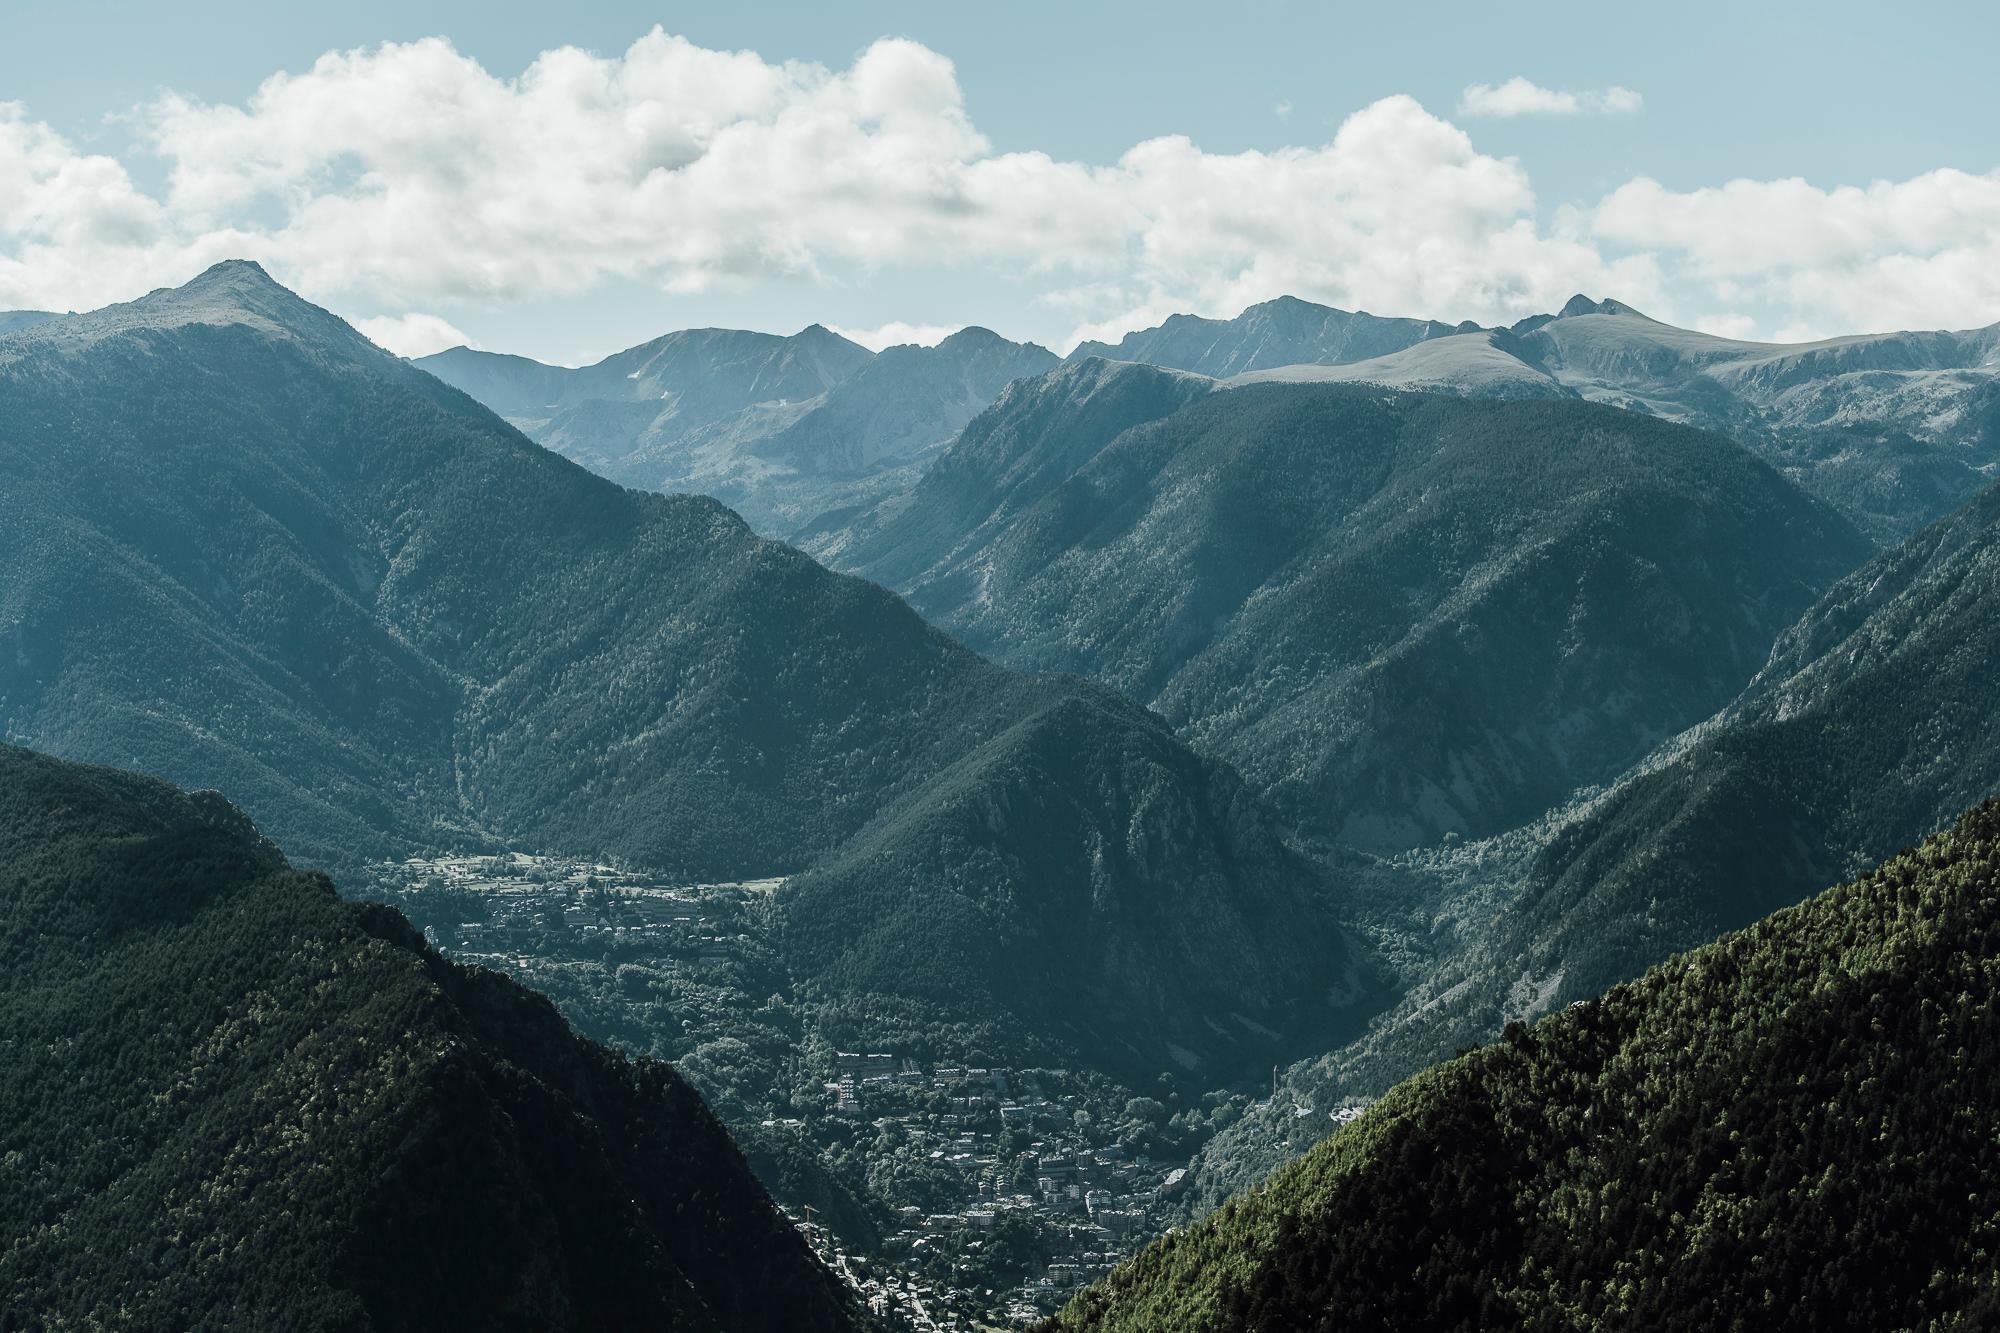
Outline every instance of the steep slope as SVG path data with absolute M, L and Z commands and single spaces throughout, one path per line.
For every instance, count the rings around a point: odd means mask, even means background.
M 1991 1238 L 2000 1224 L 2000 1147 L 1978 1111 L 2000 1097 L 2000 1049 L 1990 1017 L 2000 996 L 2000 811 L 1990 804 L 1875 873 L 1655 969 L 1639 980 L 1411 1080 L 1260 1190 L 1148 1250 L 1071 1304 L 1056 1328 L 1125 1329 L 1983 1327 L 2000 1317 L 1991 1271 Z
M 1762 663 L 1776 635 L 1869 549 L 1857 532 L 1726 440 L 1635 415 L 1568 401 L 1498 404 L 1392 394 L 1358 385 L 1258 384 L 1218 393 L 1169 372 L 1083 361 L 1003 397 L 937 464 L 910 498 L 836 552 L 841 564 L 901 589 L 916 608 L 972 645 L 1025 669 L 1079 671 L 1129 691 L 1272 794 L 1285 818 L 1318 836 L 1378 851 L 1500 831 L 1537 816 L 1581 784 L 1609 781 L 1654 745 L 1727 702 Z
M 296 871 L 215 793 L 184 794 L 154 780 L 72 765 L 3 747 L 0 751 L 0 1141 L 0 1298 L 11 1326 L 592 1328 L 648 1326 L 783 1331 L 858 1327 L 845 1296 L 765 1196 L 720 1125 L 669 1066 L 621 1058 L 574 1036 L 545 1001 L 490 973 L 465 971 L 440 958 L 392 911 L 341 904 L 325 877 Z
M 1122 362 L 1093 359 L 1070 362 L 1050 373 L 1012 385 L 935 460 L 907 496 L 893 497 L 861 515 L 842 515 L 826 530 L 807 530 L 804 541 L 833 562 L 892 587 L 908 589 L 932 569 L 1004 531 L 1124 431 L 1169 415 L 1215 389 L 1215 382 L 1204 377 Z
M 461 394 L 379 350 L 247 265 L 222 265 L 186 288 L 9 337 L 0 351 L 0 725 L 6 736 L 72 757 L 131 764 L 191 785 L 223 789 L 301 854 L 325 865 L 441 847 L 506 845 L 611 858 L 701 879 L 751 879 L 800 872 L 873 824 L 871 856 L 973 876 L 932 822 L 898 817 L 929 799 L 945 774 L 969 792 L 1023 781 L 1001 739 L 1054 717 L 1086 717 L 1026 780 L 1068 783 L 1100 753 L 1176 751 L 1145 713 L 1077 680 L 1034 681 L 987 663 L 928 626 L 892 595 L 759 538 L 714 501 L 628 492 L 536 447 Z M 1326 997 L 1354 965 L 1318 875 L 1280 852 L 1274 834 L 1253 821 L 1231 825 L 1232 844 L 1195 829 L 1187 862 L 1154 857 L 1130 886 L 1171 917 L 1228 892 L 1240 867 L 1251 896 L 1288 904 L 1258 928 L 1312 943 L 1270 982 L 1316 1022 L 1337 1022 L 1342 1007 Z M 1097 774 L 1076 808 L 994 810 L 983 835 L 1006 856 L 1037 856 L 1037 892 L 1065 894 L 1095 871 L 1066 822 L 1117 831 L 1139 806 L 1125 776 L 1192 810 L 1230 807 L 1233 777 L 1179 756 L 1163 768 Z M 938 965 L 970 969 L 991 940 L 963 936 Z M 1099 925 L 1119 947 L 1151 947 L 1106 906 Z M 1161 1040 L 1108 1022 L 1092 1030 L 1120 1050 Z M 1191 1047 L 1204 1060 L 1246 1051 L 1237 1032 Z
M 1295 364 L 1335 364 L 1365 360 L 1397 352 L 1425 340 L 1477 330 L 1473 324 L 1453 326 L 1429 320 L 1381 317 L 1322 306 L 1288 296 L 1249 307 L 1234 319 L 1220 320 L 1176 314 L 1157 327 L 1128 334 L 1117 343 L 1083 342 L 1070 354 L 1073 360 L 1096 358 L 1152 364 L 1220 378 Z
M 1991 664 L 2000 658 L 2000 487 L 1837 582 L 1775 645 L 1769 662 L 1735 702 L 1666 746 L 1616 783 L 1527 830 L 1445 854 L 1415 876 L 1472 884 L 1473 907 L 1446 911 L 1470 922 L 1432 972 L 1358 1042 L 1290 1071 L 1286 1084 L 1298 1098 L 1315 1103 L 1369 1095 L 1468 1042 L 1488 1039 L 1508 1021 L 1548 1011 L 1635 975 L 1658 961 L 1791 903 L 1926 836 L 1968 805 L 2000 792 L 2000 739 Z M 1284 1156 L 1285 1125 L 1266 1115 L 1248 1118 L 1205 1149 L 1198 1174 L 1208 1195 L 1247 1183 Z
M 1539 971 L 1554 963 L 1585 988 L 1601 986 L 1669 950 L 1685 947 L 1789 902 L 1936 829 L 1957 809 L 2000 791 L 2000 731 L 1990 664 L 2000 659 L 2000 491 L 1989 489 L 1969 505 L 1841 580 L 1779 641 L 1766 668 L 1732 707 L 1566 826 L 1540 858 L 1503 935 Z
M 780 537 L 825 511 L 851 507 L 906 487 L 927 454 L 950 439 L 1012 379 L 1046 370 L 1056 358 L 1038 346 L 1012 343 L 984 329 L 965 329 L 935 347 L 898 346 L 876 355 L 816 325 L 791 338 L 728 330 L 696 330 L 672 334 L 574 371 L 461 348 L 418 360 L 418 365 L 477 398 L 537 441 L 611 479 L 642 489 L 707 493 L 739 510 L 757 531 Z
M 1302 904 L 1296 887 L 1317 874 L 1271 836 L 1236 775 L 1185 750 L 1164 725 L 1128 704 L 1090 695 L 1065 699 L 997 737 L 785 889 L 787 951 L 795 969 L 858 1005 L 894 1010 L 914 1000 L 925 1013 L 995 1033 L 995 1047 L 1092 1051 L 1100 1068 L 1143 1081 L 1173 1066 L 1211 1081 L 1339 1038 L 1374 985 L 1358 952 L 1328 930 L 1327 904 Z

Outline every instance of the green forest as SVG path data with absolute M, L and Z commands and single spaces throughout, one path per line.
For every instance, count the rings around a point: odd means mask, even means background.
M 2000 1149 L 1990 1111 L 2000 1100 L 2000 803 L 1990 803 L 1874 872 L 1653 969 L 1643 976 L 1410 1079 L 1302 1159 L 1190 1229 L 1157 1242 L 1107 1281 L 1081 1294 L 1051 1327 L 1076 1330 L 1237 1329 L 1981 1328 L 2000 1318 Z

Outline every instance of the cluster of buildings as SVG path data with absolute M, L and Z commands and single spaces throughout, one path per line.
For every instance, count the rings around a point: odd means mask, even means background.
M 892 1292 L 881 1277 L 860 1289 L 908 1315 L 907 1302 L 920 1300 L 935 1328 L 985 1327 L 1004 1310 L 1017 1322 L 1039 1321 L 1079 1286 L 1104 1273 L 1163 1221 L 1165 1203 L 1185 1180 L 1185 1170 L 1132 1154 L 1118 1139 L 1119 1121 L 1083 1116 L 1084 1100 L 1072 1094 L 1045 1092 L 1038 1073 L 951 1064 L 925 1069 L 917 1061 L 891 1053 L 841 1051 L 832 1056 L 827 1110 L 899 1141 L 902 1151 L 957 1178 L 959 1197 L 950 1209 L 903 1206 L 885 1239 L 884 1255 L 906 1259 L 908 1270 L 952 1277 Z M 1033 1233 L 1033 1248 L 1047 1259 L 1022 1277 L 1012 1263 L 989 1250 L 1002 1229 Z
M 729 961 L 733 938 L 722 934 L 713 910 L 720 894 L 732 897 L 768 890 L 776 881 L 721 885 L 666 885 L 648 877 L 606 865 L 513 853 L 504 855 L 409 859 L 400 867 L 406 880 L 417 892 L 458 891 L 478 894 L 482 913 L 475 919 L 433 922 L 424 931 L 434 944 L 470 954 L 522 954 L 559 932 L 578 942 L 620 945 L 642 943 L 707 964 Z

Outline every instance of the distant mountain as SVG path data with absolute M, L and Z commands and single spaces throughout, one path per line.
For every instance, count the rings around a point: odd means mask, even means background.
M 703 492 L 739 509 L 758 532 L 783 537 L 814 516 L 897 490 L 928 453 L 949 440 L 1012 379 L 1046 370 L 1057 358 L 1038 346 L 1010 342 L 984 329 L 964 329 L 935 347 L 898 346 L 877 355 L 816 325 L 793 337 L 714 329 L 671 334 L 576 371 L 458 347 L 415 363 L 482 401 L 539 442 L 609 478 L 644 490 Z
M 1319 872 L 1293 857 L 1243 804 L 1234 774 L 1190 756 L 1142 710 L 1079 680 L 1032 680 L 987 663 L 925 624 L 896 597 L 760 538 L 714 501 L 625 491 L 533 445 L 469 398 L 384 352 L 247 264 L 226 264 L 179 288 L 0 341 L 0 731 L 17 742 L 224 790 L 302 855 L 329 866 L 435 848 L 512 846 L 589 855 L 709 880 L 785 876 L 827 863 L 787 896 L 810 929 L 815 967 L 882 946 L 881 922 L 814 912 L 816 893 L 841 894 L 860 845 L 908 922 L 951 921 L 951 933 L 924 939 L 927 964 L 968 975 L 1024 954 L 1040 966 L 1133 952 L 1112 982 L 1048 973 L 1072 990 L 1018 995 L 1027 1009 L 981 1015 L 1042 1050 L 1078 1034 L 1085 1052 L 1167 1068 L 1170 1040 L 1208 1068 L 1309 1045 L 1346 1014 L 1356 962 Z M 1223 1002 L 1224 964 L 1266 945 L 1277 960 L 1243 1013 L 1256 1027 L 1171 1009 L 1174 996 Z M 1115 991 L 1172 966 L 1199 978 L 1170 993 Z M 1092 984 L 1098 1009 L 1042 1025 L 1057 999 Z M 976 810 L 977 846 L 961 855 L 959 819 Z M 1013 799 L 1020 790 L 1066 793 L 1061 803 Z M 1154 819 L 1181 820 L 1157 846 Z
M 1391 388 L 1501 399 L 1577 397 L 1576 392 L 1516 354 L 1518 341 L 1504 331 L 1480 331 L 1442 336 L 1360 363 L 1291 365 L 1237 375 L 1226 382 L 1231 386 L 1271 382 L 1302 383 L 1363 382 Z
M 2000 466 L 2000 324 L 1970 331 L 1858 335 L 1796 345 L 1747 342 L 1681 329 L 1651 319 L 1623 302 L 1576 295 L 1557 314 L 1532 316 L 1505 330 L 1356 315 L 1288 298 L 1251 307 L 1232 321 L 1179 315 L 1116 344 L 1084 343 L 1072 357 L 1102 356 L 1193 371 L 1239 383 L 1270 379 L 1367 382 L 1392 387 L 1500 398 L 1577 396 L 1719 431 L 1743 443 L 1884 542 L 1897 540 L 1969 499 Z
M 1412 1079 L 1259 1190 L 1151 1247 L 1075 1300 L 1051 1328 L 1106 1330 L 1625 1328 L 1984 1327 L 2000 1318 L 1987 1240 L 2000 1223 L 2000 1146 L 1980 1110 L 2000 1098 L 2000 1056 L 1990 1018 L 2000 998 L 2000 808 L 1988 806 L 1870 875 L 1657 968 L 1641 979 Z
M 36 311 L 0 311 L 0 335 L 32 327 L 59 318 L 55 313 Z
M 1401 351 L 1426 340 L 1475 331 L 1478 326 L 1468 323 L 1455 326 L 1424 319 L 1388 318 L 1324 307 L 1289 296 L 1252 306 L 1233 319 L 1222 320 L 1175 314 L 1159 326 L 1125 335 L 1116 345 L 1086 340 L 1071 353 L 1071 360 L 1095 358 L 1146 363 L 1221 378 L 1297 364 L 1335 364 L 1362 361 Z
M 917 609 L 973 646 L 1023 669 L 1075 671 L 1113 684 L 1154 707 L 1201 748 L 1229 760 L 1272 796 L 1286 820 L 1325 839 L 1380 852 L 1507 829 L 1535 817 L 1582 784 L 1609 781 L 1660 741 L 1725 704 L 1762 664 L 1773 641 L 1825 587 L 1868 557 L 1865 539 L 1741 449 L 1719 437 L 1575 401 L 1475 402 L 1336 384 L 1257 383 L 1224 391 L 1200 377 L 1136 365 L 1085 360 L 1012 388 L 943 455 L 909 496 L 852 525 L 832 559 L 904 592 Z
M 847 1297 L 769 1201 L 720 1125 L 671 1067 L 623 1058 L 576 1037 L 545 1001 L 496 975 L 449 964 L 388 908 L 342 904 L 325 877 L 297 871 L 220 797 L 0 746 L 0 1109 L 0 1286 L 9 1320 L 24 1327 L 557 1328 L 658 1327 L 830 1332 L 863 1326 Z

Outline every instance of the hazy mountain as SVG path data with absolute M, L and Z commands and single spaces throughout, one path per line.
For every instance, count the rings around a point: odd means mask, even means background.
M 1989 1017 L 2000 1000 L 2000 810 L 1989 805 L 1875 873 L 1655 969 L 1639 980 L 1412 1079 L 1262 1188 L 1147 1250 L 1076 1300 L 1053 1326 L 1080 1329 L 1582 1328 L 1977 1327 L 2000 1318 L 1987 1239 L 2000 1223 L 2000 1147 L 1979 1109 L 2000 1097 L 2000 1058 Z
M 1309 383 L 1364 382 L 1391 388 L 1501 399 L 1575 397 L 1575 392 L 1515 353 L 1518 341 L 1504 331 L 1478 331 L 1436 337 L 1399 351 L 1358 363 L 1291 365 L 1237 375 L 1226 382 L 1232 387 L 1265 382 Z
M 642 1326 L 783 1331 L 857 1328 L 845 1295 L 763 1193 L 720 1125 L 669 1066 L 625 1059 L 574 1036 L 547 1002 L 491 972 L 464 970 L 442 959 L 393 911 L 341 903 L 325 877 L 296 871 L 221 797 L 0 746 L 0 1066 L 0 1287 L 10 1322 L 23 1326 L 608 1328 Z
M 1448 325 L 1431 320 L 1381 317 L 1321 306 L 1289 296 L 1249 307 L 1234 319 L 1221 320 L 1176 314 L 1154 328 L 1127 334 L 1116 345 L 1086 340 L 1071 353 L 1071 360 L 1095 358 L 1143 363 L 1184 370 L 1218 378 L 1303 363 L 1332 364 L 1360 361 L 1401 351 L 1425 340 L 1477 330 L 1476 324 Z
M 923 942 L 935 967 L 973 973 L 991 956 L 1142 955 L 1059 1034 L 1038 1026 L 1049 1005 L 982 1016 L 1045 1045 L 1075 1031 L 1114 1054 L 1142 1047 L 1159 1070 L 1170 1038 L 1201 1060 L 1253 1059 L 1311 1042 L 1342 1013 L 1355 965 L 1320 878 L 1245 809 L 1233 774 L 1192 758 L 1143 711 L 1079 680 L 1032 680 L 987 663 L 925 624 L 894 596 L 762 539 L 712 500 L 625 491 L 533 445 L 467 397 L 387 354 L 245 264 L 224 264 L 183 288 L 8 337 L 0 354 L 0 725 L 9 737 L 73 757 L 122 763 L 222 791 L 322 865 L 441 846 L 501 844 L 606 857 L 713 880 L 785 875 L 836 858 L 788 896 L 812 920 L 816 893 L 841 894 L 850 839 L 884 878 L 871 892 L 924 896 L 953 930 Z M 1171 965 L 1207 977 L 1267 944 L 1276 960 L 1247 1016 L 1275 1033 L 1163 1011 L 1161 995 L 1115 992 Z M 835 918 L 809 935 L 821 965 L 880 944 L 879 922 Z M 952 842 L 967 811 L 979 811 L 978 861 Z M 1063 802 L 1013 801 L 1021 790 L 1067 793 Z M 1152 844 L 1158 818 L 1170 823 L 1172 856 Z M 945 792 L 958 801 L 949 819 L 932 816 Z
M 1284 817 L 1333 840 L 1381 851 L 1510 828 L 1541 813 L 1581 784 L 1608 781 L 1662 740 L 1724 705 L 1760 667 L 1773 641 L 1828 584 L 1867 558 L 1868 543 L 1846 523 L 1726 439 L 1573 400 L 1498 404 L 1321 384 L 1255 384 L 1217 393 L 1208 380 L 1140 366 L 1085 360 L 1010 390 L 933 466 L 909 497 L 854 525 L 835 559 L 904 592 L 916 608 L 973 646 L 1026 669 L 1075 671 L 1109 682 L 1154 707 L 1201 748 L 1227 759 L 1273 796 Z
M 575 371 L 458 347 L 415 363 L 485 403 L 536 440 L 609 478 L 641 489 L 706 493 L 736 507 L 759 532 L 780 537 L 827 510 L 852 506 L 904 487 L 925 455 L 950 439 L 1012 379 L 1046 370 L 1056 358 L 1041 347 L 1010 342 L 984 329 L 966 328 L 935 347 L 897 346 L 877 355 L 816 325 L 793 337 L 714 329 L 675 333 Z
M 0 336 L 19 330 L 36 326 L 62 317 L 49 312 L 33 311 L 0 311 Z
M 1882 541 L 1895 541 L 1954 508 L 1982 487 L 2000 461 L 2000 324 L 1961 332 L 1896 332 L 1784 345 L 1736 340 L 1665 325 L 1618 301 L 1577 295 L 1556 314 L 1533 316 L 1505 330 L 1349 314 L 1289 298 L 1251 307 L 1233 321 L 1177 316 L 1112 346 L 1086 342 L 1072 357 L 1098 355 L 1200 372 L 1239 383 L 1266 380 L 1360 381 L 1393 387 L 1501 398 L 1577 396 L 1720 431 L 1745 444 Z

